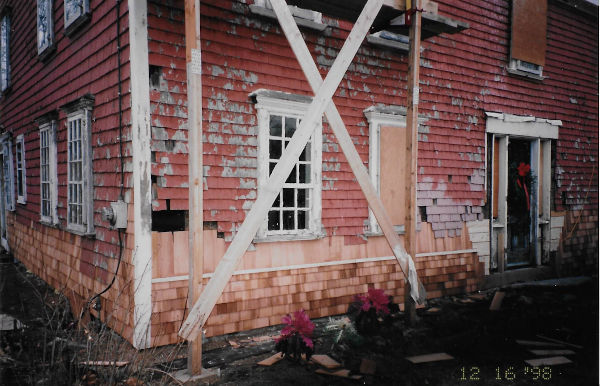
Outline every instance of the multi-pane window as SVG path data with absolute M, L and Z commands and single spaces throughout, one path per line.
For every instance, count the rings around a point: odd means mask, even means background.
M 16 137 L 15 151 L 16 161 L 16 168 L 17 202 L 22 204 L 26 204 L 26 179 L 25 156 L 25 146 L 23 133 Z
M 54 40 L 53 21 L 52 11 L 53 5 L 53 0 L 37 0 L 37 37 L 38 55 L 41 55 L 47 52 L 52 48 Z
M 5 203 L 5 208 L 12 211 L 15 210 L 14 188 L 13 177 L 13 161 L 11 141 L 10 135 L 5 135 L 2 139 L 2 186 Z
M 90 16 L 90 9 L 89 0 L 64 0 L 64 27 L 67 34 L 69 34 L 76 30 L 77 28 L 88 20 Z
M 287 235 L 313 237 L 321 231 L 320 220 L 321 196 L 320 183 L 321 161 L 321 129 L 312 135 L 280 190 L 269 211 L 265 222 L 259 232 L 259 238 L 280 235 Z M 268 106 L 269 99 L 257 96 L 258 104 L 260 132 L 259 178 L 262 186 L 266 184 L 270 175 L 281 158 L 294 133 L 299 127 L 303 113 L 308 106 L 304 103 L 293 103 L 289 101 L 284 102 L 286 108 L 279 108 L 272 106 Z
M 1 18 L 0 23 L 0 91 L 5 92 L 10 86 L 10 56 L 9 52 L 10 44 L 9 46 L 10 36 L 10 17 L 6 14 Z
M 67 124 L 67 169 L 68 173 L 67 188 L 67 222 L 68 228 L 77 232 L 88 233 L 93 233 L 93 210 L 91 178 L 91 156 L 90 131 L 90 111 L 86 109 L 68 115 Z
M 56 162 L 55 121 L 43 123 L 40 127 L 40 194 L 41 198 L 40 200 L 41 206 L 40 213 L 42 221 L 54 225 L 57 221 L 56 206 L 57 208 L 57 187 Z

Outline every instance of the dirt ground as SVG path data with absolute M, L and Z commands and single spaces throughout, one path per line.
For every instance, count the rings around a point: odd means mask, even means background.
M 219 385 L 489 385 L 598 385 L 599 368 L 598 347 L 598 277 L 579 277 L 540 282 L 526 283 L 472 294 L 430 300 L 425 308 L 418 310 L 419 320 L 414 327 L 407 326 L 401 313 L 396 315 L 373 334 L 366 336 L 355 335 L 347 315 L 314 320 L 316 326 L 313 336 L 316 354 L 327 354 L 360 380 L 315 373 L 321 367 L 315 364 L 284 359 L 270 366 L 258 366 L 258 362 L 275 354 L 275 340 L 282 326 L 277 326 L 207 339 L 204 343 L 203 366 L 220 370 Z M 0 385 L 144 385 L 181 384 L 172 376 L 173 372 L 186 367 L 185 344 L 137 351 L 98 321 L 79 327 L 62 296 L 8 257 L 3 255 L 0 259 L 0 314 L 4 319 L 0 333 Z M 525 360 L 561 355 L 571 363 L 551 366 L 530 366 Z M 411 363 L 406 357 L 445 352 L 453 359 L 417 364 Z M 489 311 L 491 300 L 499 289 L 505 296 L 498 311 Z M 559 355 L 535 353 L 530 350 L 566 350 Z M 92 361 L 105 361 L 96 366 Z

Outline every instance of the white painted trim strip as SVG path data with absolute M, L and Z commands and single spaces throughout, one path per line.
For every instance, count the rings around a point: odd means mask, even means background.
M 131 124 L 133 179 L 134 231 L 135 246 L 132 255 L 132 262 L 134 270 L 134 307 L 133 346 L 137 349 L 144 349 L 151 346 L 151 324 L 152 304 L 151 293 L 152 271 L 151 207 L 152 199 L 151 194 L 150 123 L 149 74 L 147 16 L 147 0 L 128 0 L 129 18 L 130 53 Z
M 299 269 L 315 268 L 329 266 L 384 261 L 395 260 L 395 256 L 384 256 L 385 257 L 351 259 L 349 260 L 340 260 L 318 263 L 302 264 L 277 267 L 251 269 L 235 271 L 231 276 L 249 274 L 272 272 Z M 444 256 L 468 253 L 475 253 L 478 251 L 474 249 L 468 249 L 464 250 L 448 251 L 439 252 L 421 253 L 416 255 L 417 258 L 421 257 Z M 180 276 L 176 276 L 152 279 L 153 284 L 170 282 L 188 280 L 189 276 L 187 275 Z M 202 278 L 210 278 L 214 275 L 211 273 L 204 273 Z

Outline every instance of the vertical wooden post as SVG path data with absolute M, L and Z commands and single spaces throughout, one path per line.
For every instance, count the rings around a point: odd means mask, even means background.
M 407 94 L 407 117 L 405 165 L 408 169 L 406 191 L 405 238 L 404 243 L 407 253 L 411 256 L 416 257 L 416 197 L 418 142 L 417 136 L 418 120 L 419 86 L 420 55 L 421 39 L 421 0 L 414 0 L 412 10 L 406 12 L 413 11 L 409 35 L 409 46 Z M 410 282 L 405 281 L 404 309 L 408 324 L 414 325 L 416 321 L 416 305 L 410 294 Z
M 185 0 L 185 23 L 186 45 L 188 113 L 188 131 L 189 209 L 189 274 L 188 307 L 190 310 L 200 296 L 203 270 L 203 180 L 202 139 L 202 94 L 200 44 L 200 7 L 199 0 Z M 188 341 L 188 372 L 192 375 L 202 374 L 202 338 L 191 341 Z

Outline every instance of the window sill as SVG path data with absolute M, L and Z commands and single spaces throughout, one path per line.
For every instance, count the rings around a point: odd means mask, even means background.
M 311 20 L 294 16 L 296 23 L 300 26 L 319 31 L 324 31 L 329 25 L 322 23 L 318 23 Z M 277 20 L 277 17 L 274 11 L 259 5 L 251 4 L 250 9 L 251 13 L 261 16 Z
M 26 205 L 27 204 L 26 199 L 22 198 L 17 198 L 17 203 L 22 205 Z
M 542 81 L 548 77 L 537 75 L 523 71 L 507 67 L 506 70 L 510 75 L 520 77 L 526 78 L 541 82 Z
M 409 50 L 409 44 L 407 43 L 396 40 L 383 38 L 375 34 L 371 34 L 367 36 L 368 43 L 377 46 L 388 48 L 399 51 L 406 54 Z
M 280 235 L 273 235 L 256 237 L 253 239 L 253 243 L 267 243 L 271 242 L 294 241 L 305 241 L 323 239 L 327 235 L 324 233 L 312 233 L 310 234 L 304 234 L 300 235 L 296 234 Z
M 48 219 L 40 219 L 40 224 L 50 227 L 57 228 L 57 229 L 59 228 L 59 224 L 58 222 L 54 222 Z
M 67 226 L 66 230 L 71 233 L 84 237 L 89 238 L 95 238 L 95 231 L 84 231 L 77 229 L 72 228 Z

